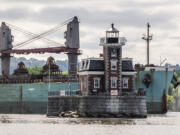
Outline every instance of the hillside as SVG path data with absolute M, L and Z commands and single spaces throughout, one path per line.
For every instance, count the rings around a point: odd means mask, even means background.
M 17 67 L 17 65 L 20 61 L 24 62 L 26 67 L 41 67 L 45 65 L 46 61 L 44 60 L 40 60 L 32 58 L 31 59 L 27 59 L 23 57 L 18 58 L 14 57 L 11 57 L 11 63 L 10 72 L 13 73 L 14 69 L 18 68 Z M 57 60 L 56 63 L 62 71 L 67 71 L 68 69 L 68 61 L 66 60 Z M 0 72 L 1 70 L 1 60 L 0 62 Z

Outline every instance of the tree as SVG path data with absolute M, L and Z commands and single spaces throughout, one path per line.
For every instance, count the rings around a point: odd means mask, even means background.
M 29 74 L 32 75 L 40 75 L 42 70 L 42 67 L 28 67 L 27 69 Z

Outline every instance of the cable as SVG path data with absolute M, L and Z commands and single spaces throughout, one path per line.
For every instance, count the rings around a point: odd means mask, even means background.
M 26 30 L 24 30 L 18 27 L 8 23 L 6 23 L 10 28 L 15 30 L 24 34 L 32 37 L 33 35 L 33 37 L 38 35 L 36 34 L 35 34 Z M 62 44 L 57 42 L 44 37 L 43 37 L 40 39 L 47 42 L 45 43 L 51 44 L 55 44 L 57 46 L 64 45 Z M 15 45 L 14 47 L 16 47 Z
M 38 35 L 33 37 L 30 39 L 16 45 L 15 48 L 17 48 L 18 46 L 18 48 L 30 43 L 36 40 L 43 38 L 43 36 L 45 36 L 54 32 L 55 32 L 60 29 L 64 26 L 70 21 L 74 18 L 71 18 L 69 19 L 64 22 L 49 30 Z
M 16 45 L 15 48 L 17 48 L 18 46 L 18 48 L 30 43 L 41 38 L 43 38 L 43 36 L 45 36 L 53 32 L 55 32 L 55 30 L 51 30 L 53 31 L 48 31 L 47 33 L 43 33 L 37 36 L 34 36 L 30 39 Z M 57 30 L 58 30 L 58 29 L 57 28 Z

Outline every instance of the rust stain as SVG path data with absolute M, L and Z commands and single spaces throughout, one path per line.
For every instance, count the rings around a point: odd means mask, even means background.
M 166 88 L 163 92 L 162 101 L 162 112 L 165 113 L 167 112 L 167 101 Z

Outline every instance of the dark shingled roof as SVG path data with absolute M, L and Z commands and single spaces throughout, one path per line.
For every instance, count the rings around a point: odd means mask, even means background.
M 104 71 L 104 60 L 90 60 L 89 72 L 90 71 Z
M 89 68 L 84 69 L 84 71 L 104 71 L 104 60 L 90 60 L 90 63 Z M 133 71 L 134 71 L 133 64 L 131 59 L 123 59 L 122 62 L 122 71 L 124 72 L 128 71 L 126 72 Z
M 128 71 L 134 71 L 132 60 L 122 60 L 122 71 L 125 71 L 123 72 Z

